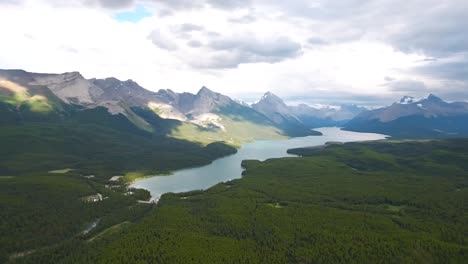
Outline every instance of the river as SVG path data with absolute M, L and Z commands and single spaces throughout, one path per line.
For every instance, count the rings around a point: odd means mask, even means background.
M 314 136 L 300 137 L 282 140 L 260 140 L 243 144 L 236 154 L 218 159 L 208 165 L 200 167 L 179 170 L 168 176 L 156 176 L 140 179 L 134 182 L 130 187 L 146 189 L 150 191 L 153 199 L 157 201 L 162 194 L 171 192 L 175 193 L 206 189 L 218 183 L 240 178 L 242 173 L 241 161 L 247 159 L 264 160 L 272 158 L 290 157 L 294 156 L 287 153 L 288 149 L 294 148 L 316 146 L 322 145 L 330 141 L 349 142 L 386 139 L 385 135 L 369 133 L 363 133 L 344 131 L 335 127 L 327 127 L 314 130 L 322 132 L 324 136 Z

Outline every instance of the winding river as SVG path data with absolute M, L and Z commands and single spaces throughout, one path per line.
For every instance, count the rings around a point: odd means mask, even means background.
M 153 198 L 157 201 L 162 194 L 170 192 L 176 193 L 204 189 L 206 189 L 218 183 L 240 178 L 242 173 L 241 161 L 247 159 L 264 160 L 272 158 L 290 157 L 295 155 L 287 154 L 287 150 L 293 148 L 316 146 L 322 145 L 330 141 L 348 142 L 386 139 L 385 135 L 369 133 L 361 133 L 345 131 L 335 127 L 327 127 L 314 130 L 322 132 L 324 136 L 315 136 L 301 137 L 282 140 L 260 140 L 245 144 L 240 148 L 236 154 L 218 159 L 208 165 L 200 167 L 187 169 L 178 170 L 169 176 L 156 176 L 137 180 L 132 185 L 132 187 L 145 189 L 150 191 Z

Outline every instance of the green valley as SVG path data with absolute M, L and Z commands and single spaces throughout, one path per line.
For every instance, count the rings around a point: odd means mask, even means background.
M 165 263 L 351 263 L 463 263 L 467 261 L 468 251 L 467 237 L 468 163 L 468 140 L 455 140 L 349 143 L 343 145 L 331 144 L 324 148 L 306 148 L 289 150 L 303 157 L 274 159 L 263 162 L 252 160 L 243 162 L 243 166 L 247 168 L 242 179 L 219 184 L 205 191 L 163 195 L 159 203 L 134 225 L 126 225 L 91 242 L 72 241 L 21 259 L 20 263 L 38 263 L 48 260 L 67 263 L 135 263 L 142 262 Z

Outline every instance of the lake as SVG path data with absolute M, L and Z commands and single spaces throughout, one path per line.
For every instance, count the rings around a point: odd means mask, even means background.
M 140 179 L 134 182 L 130 187 L 146 189 L 151 192 L 153 199 L 158 200 L 162 194 L 170 192 L 176 193 L 197 190 L 206 189 L 218 183 L 240 178 L 242 173 L 241 161 L 247 159 L 264 160 L 273 158 L 290 157 L 294 156 L 287 153 L 288 149 L 294 148 L 316 146 L 322 145 L 330 141 L 347 142 L 385 139 L 387 136 L 379 134 L 344 131 L 336 127 L 314 129 L 323 133 L 323 136 L 314 136 L 300 137 L 282 140 L 260 140 L 243 144 L 236 154 L 218 159 L 208 165 L 201 167 L 178 170 L 169 176 L 157 176 Z

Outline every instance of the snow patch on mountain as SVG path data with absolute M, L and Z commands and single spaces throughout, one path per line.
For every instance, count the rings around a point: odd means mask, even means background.
M 147 106 L 160 117 L 166 119 L 173 119 L 181 121 L 186 121 L 187 117 L 179 112 L 174 106 L 169 103 L 169 104 L 153 102 L 149 102 Z
M 411 104 L 419 102 L 423 100 L 423 98 L 417 98 L 409 96 L 404 96 L 404 97 L 400 99 L 401 100 L 397 102 L 397 104 L 401 104 L 403 105 L 407 104 Z
M 210 128 L 215 127 L 222 130 L 222 131 L 226 131 L 226 128 L 221 124 L 222 118 L 219 116 L 215 114 L 211 113 L 206 113 L 204 114 L 198 115 L 193 118 L 190 122 L 203 127 L 206 128 Z

